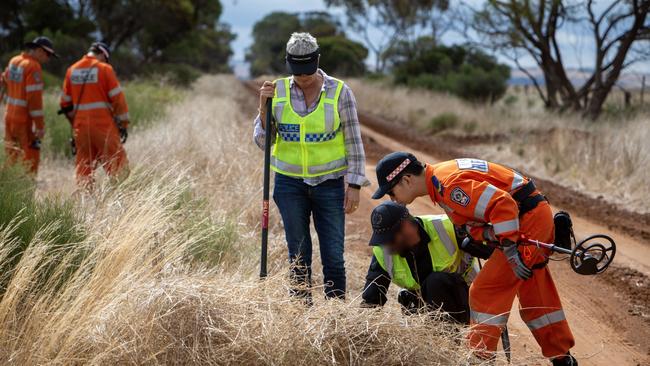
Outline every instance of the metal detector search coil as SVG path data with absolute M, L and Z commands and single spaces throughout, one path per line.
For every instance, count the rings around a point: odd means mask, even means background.
M 569 255 L 569 259 L 572 270 L 577 273 L 583 275 L 594 275 L 602 273 L 607 269 L 614 259 L 616 251 L 616 244 L 612 238 L 603 234 L 597 234 L 588 237 L 577 243 L 573 249 L 567 249 L 553 244 L 545 243 L 523 237 L 520 242 L 523 245 L 530 245 L 547 248 L 555 252 Z
M 584 275 L 591 275 L 603 273 L 607 269 L 614 259 L 616 252 L 616 245 L 613 239 L 607 235 L 597 234 L 589 237 L 579 242 L 573 250 L 570 258 L 571 268 L 577 273 Z

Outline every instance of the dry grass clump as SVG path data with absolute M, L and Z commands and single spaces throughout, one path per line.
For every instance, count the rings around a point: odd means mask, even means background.
M 505 163 L 534 175 L 560 181 L 568 186 L 581 189 L 595 196 L 603 196 L 609 200 L 640 212 L 650 212 L 643 200 L 650 192 L 650 173 L 646 167 L 650 165 L 650 131 L 647 127 L 650 117 L 647 112 L 639 112 L 634 116 L 613 116 L 605 114 L 597 123 L 583 120 L 578 116 L 569 114 L 559 115 L 546 112 L 541 102 L 531 90 L 527 96 L 523 93 L 511 93 L 494 105 L 480 105 L 470 104 L 452 96 L 420 90 L 391 86 L 378 82 L 350 80 L 361 109 L 389 119 L 395 120 L 426 132 L 434 132 L 446 134 L 462 143 L 465 136 L 497 137 L 496 142 L 487 139 L 485 144 L 468 144 L 464 146 L 470 155 Z M 442 131 L 434 128 L 441 116 L 452 116 L 458 121 Z
M 309 310 L 287 298 L 287 284 L 283 275 L 260 282 L 252 272 L 250 262 L 237 270 L 207 267 L 193 262 L 189 254 L 195 244 L 211 234 L 209 227 L 196 226 L 181 231 L 183 221 L 191 212 L 178 204 L 192 183 L 180 171 L 161 174 L 135 175 L 117 189 L 106 189 L 95 199 L 84 202 L 83 207 L 89 218 L 87 222 L 88 237 L 84 242 L 68 248 L 50 279 L 53 284 L 66 275 L 63 287 L 36 286 L 43 263 L 49 260 L 46 254 L 53 244 L 40 238 L 48 235 L 38 235 L 21 259 L 0 304 L 0 362 L 22 364 L 50 363 L 61 364 L 307 364 L 319 363 L 364 364 L 370 362 L 384 364 L 422 363 L 427 364 L 455 364 L 466 358 L 467 353 L 457 328 L 426 316 L 405 318 L 395 309 L 384 311 L 358 309 L 358 303 L 319 302 Z M 69 264 L 65 259 L 82 253 L 85 258 L 73 275 L 68 274 Z M 4 240 L 0 247 L 10 245 Z

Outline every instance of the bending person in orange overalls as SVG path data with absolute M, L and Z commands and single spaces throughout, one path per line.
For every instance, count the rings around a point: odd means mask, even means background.
M 386 155 L 377 165 L 376 170 L 379 188 L 372 198 L 378 199 L 387 194 L 395 201 L 404 204 L 411 204 L 417 197 L 429 195 L 432 201 L 444 209 L 455 225 L 468 225 L 471 237 L 477 241 L 498 242 L 500 250 L 495 250 L 472 284 L 469 295 L 471 323 L 469 341 L 477 356 L 484 358 L 494 357 L 501 331 L 506 324 L 515 296 L 519 298 L 521 315 L 540 346 L 544 356 L 552 359 L 553 365 L 577 365 L 577 361 L 569 353 L 575 342 L 564 314 L 558 293 L 547 265 L 550 250 L 526 246 L 517 246 L 521 236 L 546 242 L 554 242 L 554 225 L 552 211 L 546 199 L 536 188 L 532 180 L 513 170 L 498 164 L 476 159 L 457 159 L 430 165 L 419 162 L 414 155 L 402 151 Z
M 42 70 L 41 65 L 47 62 L 51 56 L 58 57 L 53 48 L 52 42 L 47 37 L 37 37 L 35 40 L 26 44 L 26 51 L 19 55 L 12 58 L 2 76 L 3 88 L 5 93 L 4 98 L 7 104 L 5 119 L 5 149 L 9 164 L 14 164 L 20 159 L 24 162 L 29 172 L 35 176 L 37 172 L 40 158 L 40 141 L 45 133 L 42 92 L 44 86 L 42 78 Z
M 110 57 L 109 47 L 100 41 L 92 44 L 88 53 L 80 60 L 68 68 L 64 82 L 60 105 L 73 126 L 76 149 L 76 175 L 78 184 L 88 189 L 92 189 L 94 184 L 93 173 L 98 163 L 102 164 L 107 174 L 113 179 L 121 179 L 127 176 L 129 171 L 127 157 L 123 145 L 128 135 L 127 130 L 129 121 L 128 108 L 125 97 L 112 67 L 108 62 Z

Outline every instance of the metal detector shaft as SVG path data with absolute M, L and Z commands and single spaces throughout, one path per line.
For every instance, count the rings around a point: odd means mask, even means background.
M 266 125 L 265 143 L 264 150 L 264 167 L 263 190 L 262 221 L 261 253 L 260 266 L 260 278 L 265 278 L 267 275 L 267 264 L 268 242 L 269 214 L 270 178 L 270 167 L 271 151 L 272 135 L 273 129 L 271 128 L 272 124 L 272 98 L 267 98 L 266 107 L 267 108 L 265 117 Z
M 572 250 L 571 250 L 557 246 L 553 244 L 546 243 L 535 240 L 527 239 L 528 238 L 524 239 L 524 240 L 526 244 L 531 245 L 543 247 L 551 250 L 555 252 L 571 255 L 572 254 Z

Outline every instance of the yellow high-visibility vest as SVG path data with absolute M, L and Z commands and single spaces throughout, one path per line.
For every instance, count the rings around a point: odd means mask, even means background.
M 306 116 L 302 117 L 295 112 L 290 103 L 290 78 L 276 80 L 275 94 L 273 100 L 273 115 L 276 121 L 277 133 L 274 146 L 272 150 L 271 169 L 275 172 L 290 176 L 303 178 L 316 177 L 345 170 L 347 166 L 346 150 L 338 110 L 338 101 L 343 85 L 342 81 L 336 80 L 338 84 L 336 88 L 323 91 L 317 108 Z
M 424 215 L 419 217 L 430 239 L 428 246 L 434 272 L 460 273 L 468 284 L 472 282 L 478 273 L 478 261 L 459 249 L 456 238 L 453 223 L 446 215 Z M 420 285 L 411 272 L 406 259 L 397 254 L 389 254 L 386 249 L 380 246 L 374 246 L 373 253 L 381 267 L 391 276 L 391 281 L 403 288 L 410 290 L 420 290 Z

